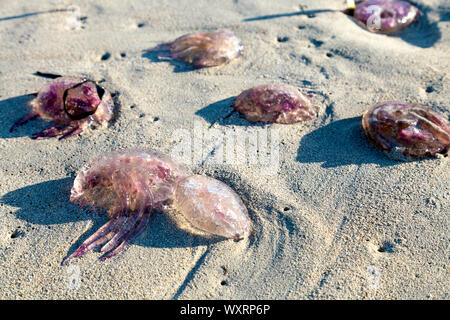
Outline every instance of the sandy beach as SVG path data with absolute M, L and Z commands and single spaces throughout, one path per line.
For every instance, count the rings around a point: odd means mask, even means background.
M 0 299 L 449 299 L 449 261 L 450 167 L 448 157 L 400 163 L 391 159 L 368 142 L 361 127 L 361 116 L 371 105 L 390 100 L 419 103 L 449 117 L 450 3 L 440 0 L 418 0 L 415 2 L 424 14 L 420 21 L 395 37 L 369 32 L 338 11 L 347 8 L 344 0 L 197 0 L 105 1 L 86 2 L 69 0 L 13 1 L 0 0 Z M 184 163 L 188 170 L 224 181 L 240 195 L 251 216 L 251 236 L 240 241 L 227 240 L 193 231 L 179 213 L 154 214 L 147 230 L 124 252 L 104 262 L 97 261 L 102 254 L 94 250 L 62 267 L 59 263 L 108 220 L 105 216 L 68 202 L 74 178 L 81 167 L 95 156 L 111 150 L 138 148 L 153 149 L 170 155 L 177 161 Z M 117 119 L 108 128 L 88 131 L 71 138 L 31 140 L 30 135 L 45 128 L 50 124 L 42 119 L 30 122 L 10 134 L 11 124 L 28 112 L 30 96 L 52 80 L 32 75 L 38 71 L 103 80 L 102 85 L 116 95 Z M 236 113 L 229 115 L 233 99 L 245 89 L 266 83 L 287 83 L 314 97 L 320 115 L 315 120 L 291 125 L 252 125 Z M 224 66 L 195 69 L 179 61 L 162 59 L 147 49 L 189 33 L 229 28 L 243 41 L 244 55 Z M 249 155 L 241 161 L 224 161 L 218 157 L 226 152 L 226 136 L 251 137 L 243 149 L 258 150 L 259 158 L 252 162 Z M 193 152 L 182 159 L 175 159 L 177 152 L 186 147 Z

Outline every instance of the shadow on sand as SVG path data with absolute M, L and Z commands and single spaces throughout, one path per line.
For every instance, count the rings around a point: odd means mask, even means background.
M 195 112 L 195 114 L 200 116 L 210 123 L 210 127 L 216 124 L 224 126 L 230 125 L 252 127 L 264 127 L 266 124 L 255 123 L 251 123 L 240 116 L 240 114 L 231 107 L 236 97 L 235 96 L 218 101 L 214 102 Z
M 2 115 L 0 118 L 0 138 L 13 138 L 25 136 L 30 136 L 34 133 L 39 132 L 49 126 L 49 122 L 39 119 L 31 121 L 17 128 L 12 132 L 10 132 L 10 128 L 14 123 L 31 110 L 31 108 L 28 104 L 35 96 L 29 93 L 28 95 L 24 95 L 6 99 L 0 101 L 0 111 Z
M 297 154 L 297 161 L 304 163 L 308 163 L 323 162 L 322 167 L 327 168 L 336 167 L 354 164 L 359 165 L 373 163 L 383 167 L 396 165 L 402 163 L 390 159 L 380 151 L 375 148 L 365 137 L 361 124 L 361 117 L 356 117 L 336 121 L 319 128 L 304 136 L 301 141 Z
M 155 63 L 164 62 L 171 64 L 173 67 L 173 72 L 177 73 L 188 72 L 196 70 L 198 70 L 198 68 L 194 68 L 194 67 L 188 64 L 178 60 L 167 57 L 167 50 L 161 50 L 147 49 L 149 50 L 145 50 L 141 57 L 143 57 L 150 60 L 150 61 Z
M 441 39 L 442 35 L 440 30 L 438 26 L 439 21 L 431 23 L 429 19 L 429 14 L 432 8 L 419 4 L 409 1 L 419 8 L 422 13 L 422 15 L 419 20 L 398 34 L 397 36 L 406 42 L 412 45 L 422 48 L 430 48 L 437 42 Z M 442 11 L 440 14 L 442 19 L 444 18 Z M 397 37 L 394 34 L 393 37 Z

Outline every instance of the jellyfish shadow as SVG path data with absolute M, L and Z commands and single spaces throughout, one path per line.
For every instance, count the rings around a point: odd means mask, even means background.
M 168 50 L 164 49 L 158 49 L 154 48 L 145 50 L 141 56 L 155 63 L 164 62 L 171 64 L 173 67 L 173 72 L 178 73 L 188 72 L 200 69 L 192 66 L 179 60 L 170 58 L 169 53 L 168 55 Z
M 446 22 L 450 21 L 450 9 L 446 9 L 442 7 L 439 7 L 443 10 L 440 13 L 440 17 L 441 21 Z
M 28 222 L 34 224 L 48 225 L 65 223 L 77 221 L 79 219 L 76 212 L 77 207 L 68 201 L 73 178 L 68 177 L 61 179 L 48 181 L 27 186 L 7 193 L 0 198 L 0 203 L 19 208 L 14 214 L 20 219 Z
M 39 132 L 49 126 L 48 122 L 39 118 L 16 128 L 12 133 L 10 129 L 14 123 L 31 110 L 29 103 L 35 96 L 32 94 L 28 94 L 6 99 L 0 101 L 0 111 L 3 115 L 0 119 L 0 138 L 15 138 L 25 136 L 30 136 L 34 133 Z
M 234 96 L 218 101 L 214 102 L 199 110 L 194 113 L 200 116 L 210 123 L 211 128 L 214 124 L 218 124 L 224 126 L 230 125 L 252 127 L 263 127 L 269 124 L 252 123 L 241 117 L 239 113 L 232 108 L 232 105 L 236 97 Z
M 409 1 L 414 5 L 422 12 L 422 14 L 417 21 L 396 35 L 392 35 L 392 37 L 399 37 L 404 41 L 412 45 L 422 48 L 430 48 L 437 42 L 441 39 L 442 35 L 440 30 L 438 26 L 439 21 L 431 23 L 428 17 L 428 13 L 431 11 L 431 7 Z M 443 17 L 441 14 L 441 20 Z
M 331 168 L 354 164 L 359 165 L 372 163 L 384 167 L 396 165 L 400 164 L 401 162 L 389 159 L 385 154 L 372 146 L 365 136 L 361 124 L 361 116 L 335 121 L 304 136 L 301 140 L 297 155 L 297 161 L 304 163 L 308 163 L 323 162 L 322 168 Z
M 75 205 L 69 202 L 69 196 L 73 181 L 73 177 L 70 177 L 61 179 L 48 181 L 24 187 L 10 192 L 4 195 L 0 199 L 0 203 L 19 208 L 14 213 L 17 218 L 32 224 L 45 225 L 51 225 L 68 223 L 93 219 L 93 225 L 81 236 L 73 243 L 67 253 L 68 255 L 76 250 L 84 241 L 104 224 L 107 220 L 106 214 L 102 214 L 89 212 L 89 209 L 82 209 Z M 213 236 L 207 237 L 191 234 L 184 230 L 179 228 L 172 218 L 165 214 L 154 213 L 149 225 L 146 230 L 134 243 L 145 247 L 166 248 L 177 248 L 203 246 L 216 243 L 225 239 Z

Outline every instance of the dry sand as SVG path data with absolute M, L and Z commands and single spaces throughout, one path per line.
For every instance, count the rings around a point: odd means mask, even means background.
M 91 2 L 60 0 L 30 1 L 0 0 L 0 298 L 5 299 L 326 299 L 449 299 L 449 158 L 403 163 L 390 160 L 366 141 L 360 128 L 361 115 L 372 104 L 385 100 L 419 102 L 449 116 L 449 2 L 436 0 L 417 1 L 426 14 L 422 21 L 399 36 L 388 36 L 367 32 L 342 13 L 298 14 L 300 2 L 308 10 L 345 8 L 345 0 L 217 1 L 208 0 L 100 1 Z M 97 262 L 100 252 L 91 252 L 61 268 L 60 261 L 106 221 L 105 217 L 70 204 L 68 198 L 73 178 L 79 168 L 92 157 L 105 151 L 135 147 L 151 148 L 170 154 L 177 144 L 174 133 L 184 129 L 193 132 L 194 124 L 224 133 L 253 129 L 261 133 L 272 130 L 279 133 L 279 170 L 273 174 L 261 174 L 261 166 L 247 163 L 231 165 L 212 162 L 207 156 L 188 166 L 190 170 L 218 178 L 233 187 L 247 205 L 252 222 L 252 236 L 239 242 L 211 238 L 188 232 L 177 215 L 156 214 L 146 232 L 122 254 L 104 263 Z M 31 140 L 29 135 L 49 125 L 43 121 L 34 121 L 9 134 L 9 126 L 27 111 L 28 94 L 35 92 L 50 80 L 31 75 L 37 71 L 74 75 L 86 74 L 96 79 L 105 79 L 104 86 L 119 93 L 120 111 L 117 121 L 107 129 L 90 132 L 65 140 Z M 274 82 L 288 83 L 314 95 L 321 109 L 319 118 L 307 124 L 252 126 L 235 114 L 225 120 L 231 98 L 251 86 Z M 246 49 L 243 57 L 223 67 L 193 70 L 178 62 L 161 61 L 144 50 L 187 33 L 212 30 L 222 27 L 231 28 L 242 40 Z M 82 20 L 73 19 L 73 12 L 45 12 L 66 7 L 72 4 L 79 6 Z

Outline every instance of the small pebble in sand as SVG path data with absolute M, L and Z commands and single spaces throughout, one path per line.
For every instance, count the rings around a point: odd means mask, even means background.
M 408 2 L 404 1 L 384 0 L 369 0 L 357 4 L 354 10 L 353 17 L 356 21 L 372 32 L 377 32 L 391 34 L 404 29 L 416 21 L 421 14 L 420 10 L 416 7 Z
M 227 29 L 223 29 L 208 33 L 196 33 L 184 35 L 169 43 L 162 44 L 150 50 L 151 51 L 170 50 L 169 58 L 178 59 L 192 65 L 197 68 L 217 66 L 228 63 L 232 60 L 241 56 L 243 52 L 243 46 L 239 38 L 234 35 L 233 32 Z
M 366 135 L 371 142 L 378 148 L 386 152 L 392 158 L 398 160 L 409 160 L 435 156 L 439 154 L 446 156 L 450 148 L 450 126 L 448 121 L 441 115 L 423 106 L 396 102 L 385 102 L 371 107 L 364 113 L 362 121 L 362 125 Z
M 139 236 L 146 228 L 154 211 L 165 212 L 178 209 L 195 228 L 217 235 L 229 238 L 239 239 L 248 236 L 250 228 L 250 223 L 247 210 L 239 197 L 230 187 L 215 179 L 208 177 L 189 174 L 183 167 L 164 155 L 152 150 L 126 150 L 111 152 L 101 155 L 85 165 L 75 179 L 71 194 L 70 201 L 81 206 L 89 206 L 95 209 L 108 211 L 108 222 L 81 244 L 79 248 L 64 260 L 62 264 L 74 257 L 78 257 L 97 246 L 104 244 L 100 251 L 107 254 L 100 259 L 103 261 L 114 256 L 123 250 Z
M 53 125 L 46 129 L 32 135 L 32 139 L 54 137 L 58 136 L 62 139 L 78 134 L 87 129 L 99 125 L 106 126 L 114 117 L 114 103 L 111 95 L 107 90 L 100 86 L 95 82 L 81 77 L 65 76 L 59 76 L 40 90 L 35 98 L 30 103 L 32 108 L 30 112 L 16 122 L 10 129 L 11 132 L 20 126 L 31 120 L 42 118 L 46 120 L 53 121 Z
M 290 124 L 302 121 L 307 121 L 312 120 L 318 116 L 319 108 L 310 101 L 310 97 L 303 94 L 296 88 L 292 86 L 284 84 L 268 84 L 251 88 L 242 92 L 235 100 L 232 107 L 237 111 L 247 120 L 251 122 L 266 123 L 273 123 Z

